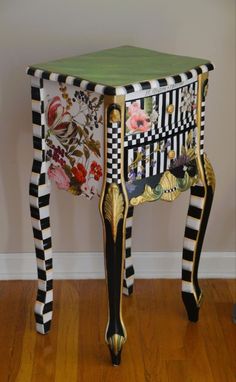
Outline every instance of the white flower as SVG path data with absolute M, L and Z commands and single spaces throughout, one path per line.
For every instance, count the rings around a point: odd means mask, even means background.
M 184 112 L 191 112 L 193 108 L 193 106 L 195 102 L 195 97 L 193 89 L 189 89 L 185 88 L 182 93 L 181 111 Z
M 155 110 L 154 109 L 150 115 L 150 119 L 151 123 L 153 123 L 157 121 L 159 116 L 158 112 Z

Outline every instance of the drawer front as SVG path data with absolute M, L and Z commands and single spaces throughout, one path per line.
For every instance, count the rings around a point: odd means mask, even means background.
M 144 143 L 144 141 L 155 139 L 156 134 L 162 133 L 166 127 L 177 123 L 181 121 L 183 122 L 193 118 L 196 113 L 197 91 L 197 80 L 187 85 L 162 93 L 147 97 L 140 98 L 130 101 L 126 101 L 126 115 L 125 119 L 126 127 L 125 141 L 124 146 L 127 147 L 138 145 Z
M 195 81 L 189 84 L 167 92 L 126 102 L 126 132 L 124 146 L 124 159 L 125 163 L 124 170 L 125 179 L 128 193 L 130 199 L 134 198 L 143 193 L 145 186 L 155 187 L 160 181 L 164 173 L 167 174 L 168 179 L 175 187 L 176 183 L 181 184 L 186 181 L 187 178 L 193 181 L 197 175 L 195 156 L 196 136 L 196 111 L 197 89 L 197 82 Z M 171 188 L 166 187 L 166 192 L 170 192 Z M 169 196 L 171 199 L 171 192 Z

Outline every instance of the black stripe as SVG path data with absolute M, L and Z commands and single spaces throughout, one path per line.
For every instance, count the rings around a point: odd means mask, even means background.
M 116 88 L 108 86 L 104 88 L 104 94 L 111 95 L 115 95 L 116 93 Z
M 86 90 L 93 91 L 95 90 L 96 83 L 90 82 L 88 83 L 86 88 L 88 89 Z
M 191 279 L 191 272 L 187 270 L 183 269 L 182 270 L 182 280 L 185 281 L 189 281 L 190 283 Z
M 201 217 L 202 210 L 200 208 L 190 205 L 188 211 L 188 216 L 190 216 L 197 219 L 200 219 Z
M 192 240 L 196 240 L 198 232 L 198 231 L 194 229 L 187 226 L 186 225 L 185 231 L 185 235 L 184 233 L 185 238 L 191 239 Z
M 174 76 L 173 77 L 173 78 L 175 82 L 175 83 L 179 83 L 182 82 L 181 76 L 180 75 L 176 75 Z
M 196 67 L 195 66 L 194 71 L 195 69 L 198 75 L 201 74 L 202 74 L 202 69 L 200 67 Z
M 78 86 L 79 87 L 81 83 L 82 80 L 79 78 L 75 78 L 73 82 L 74 87 L 75 86 Z
M 128 278 L 132 276 L 133 274 L 134 276 L 134 270 L 133 266 L 131 266 L 125 269 L 125 277 Z
M 126 258 L 129 258 L 131 255 L 131 249 L 132 248 L 128 247 L 126 249 Z
M 32 111 L 32 118 L 33 124 L 40 125 L 41 125 L 41 113 L 34 111 Z
M 34 100 L 40 101 L 40 88 L 32 86 L 31 89 L 31 98 Z
M 67 78 L 67 75 L 59 74 L 58 79 L 57 81 L 61 83 L 65 83 Z
M 131 93 L 135 91 L 133 85 L 129 84 L 131 85 L 126 85 L 125 88 L 127 93 Z
M 197 185 L 192 187 L 191 188 L 191 195 L 192 195 L 204 198 L 205 194 L 205 190 L 203 186 L 199 186 Z
M 192 73 L 188 71 L 189 72 L 185 72 L 185 74 L 189 80 L 190 79 L 193 77 Z
M 151 85 L 149 81 L 143 81 L 145 82 L 140 82 L 140 84 L 142 88 L 142 90 L 147 90 L 151 88 Z
M 189 261 L 193 261 L 193 257 L 194 253 L 193 251 L 183 248 L 183 259 Z
M 167 86 L 167 84 L 168 84 L 166 79 L 164 78 L 160 79 L 158 79 L 158 80 L 160 87 Z
M 133 212 L 134 208 L 133 207 L 129 207 L 127 215 L 127 218 L 133 217 Z
M 34 76 L 36 69 L 31 67 L 30 66 L 27 70 L 27 74 L 33 76 Z
M 132 234 L 132 227 L 126 227 L 126 239 L 127 239 L 131 238 Z
M 165 126 L 165 122 L 166 108 L 166 93 L 163 93 L 161 94 L 162 98 L 162 104 L 161 119 L 161 127 L 164 127 Z
M 43 147 L 42 146 L 42 139 L 35 136 L 33 136 L 33 148 L 38 150 L 42 151 Z
M 42 74 L 42 78 L 49 80 L 50 79 L 50 75 L 52 73 L 48 71 L 44 71 Z

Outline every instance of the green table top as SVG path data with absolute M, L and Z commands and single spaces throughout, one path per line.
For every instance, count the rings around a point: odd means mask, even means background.
M 209 60 L 169 54 L 131 46 L 123 46 L 115 48 L 104 50 L 93 53 L 37 64 L 30 67 L 35 68 L 50 72 L 81 78 L 91 82 L 102 84 L 108 86 L 124 86 L 133 83 L 163 78 L 186 72 L 196 67 L 209 63 Z

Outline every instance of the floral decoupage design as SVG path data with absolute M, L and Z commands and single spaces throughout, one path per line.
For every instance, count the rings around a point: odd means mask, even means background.
M 143 99 L 144 106 L 142 108 L 140 100 L 133 101 L 129 106 L 126 106 L 126 134 L 141 133 L 148 131 L 152 128 L 153 123 L 157 122 L 158 118 L 158 114 L 157 109 L 153 108 L 152 97 L 147 97 Z
M 46 108 L 45 112 L 47 131 L 46 130 L 47 159 L 50 163 L 48 170 L 48 175 L 51 180 L 54 180 L 58 188 L 68 191 L 76 195 L 84 195 L 91 199 L 96 194 L 100 193 L 103 174 L 102 163 L 103 147 L 101 147 L 103 143 L 103 96 L 71 86 L 67 86 L 62 84 L 48 82 L 45 86 L 46 102 Z

